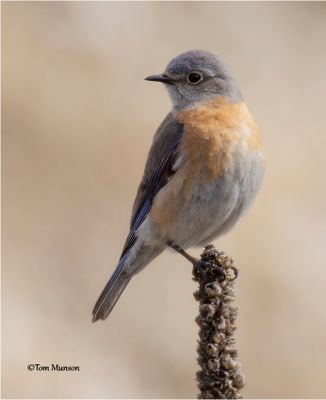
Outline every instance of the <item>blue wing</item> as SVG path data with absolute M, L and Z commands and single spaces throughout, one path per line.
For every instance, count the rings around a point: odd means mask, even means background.
M 131 249 L 137 238 L 137 230 L 145 219 L 151 208 L 154 197 L 167 183 L 171 177 L 175 172 L 173 169 L 173 165 L 178 154 L 178 149 L 183 132 L 183 125 L 176 121 L 172 114 L 169 113 L 158 129 L 154 137 L 152 146 L 150 150 L 145 168 L 144 175 L 138 190 L 134 204 L 130 227 L 130 232 L 126 240 L 121 256 L 121 258 Z
M 105 287 L 102 291 L 93 309 L 93 322 L 99 319 L 105 319 L 112 310 L 131 278 L 131 276 L 125 273 L 125 267 L 128 261 L 130 251 L 137 239 L 137 230 L 145 219 L 151 208 L 154 197 L 167 183 L 175 171 L 173 167 L 178 153 L 178 149 L 183 131 L 183 126 L 173 118 L 172 114 L 169 114 L 162 123 L 155 135 L 145 168 L 144 175 L 135 200 L 131 220 L 130 232 L 125 243 L 120 260 L 114 272 Z

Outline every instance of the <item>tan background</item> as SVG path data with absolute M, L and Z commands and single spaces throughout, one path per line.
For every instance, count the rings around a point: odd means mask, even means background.
M 143 81 L 144 76 L 161 72 L 171 57 L 191 48 L 203 48 L 219 54 L 232 69 L 263 132 L 267 156 L 267 173 L 262 191 L 247 218 L 230 234 L 217 242 L 217 246 L 232 255 L 241 271 L 237 301 L 240 307 L 238 338 L 240 357 L 247 378 L 246 397 L 326 397 L 326 309 L 325 221 L 326 213 L 325 166 L 326 4 L 317 3 L 6 3 L 2 5 L 3 63 L 3 327 L 3 397 L 43 398 L 52 397 L 194 397 L 197 393 L 194 381 L 197 327 L 194 322 L 197 308 L 192 293 L 196 287 L 191 278 L 191 267 L 184 259 L 172 253 L 162 255 L 134 280 L 108 320 L 94 324 L 90 322 L 92 306 L 115 265 L 127 232 L 132 201 L 141 175 L 153 132 L 170 108 L 168 96 L 161 85 Z M 27 372 L 26 365 L 35 362 L 80 365 L 80 373 Z

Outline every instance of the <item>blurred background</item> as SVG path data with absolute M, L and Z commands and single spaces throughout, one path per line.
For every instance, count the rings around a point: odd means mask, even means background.
M 218 54 L 227 64 L 238 79 L 247 102 L 262 130 L 266 149 L 267 169 L 263 187 L 251 211 L 232 233 L 214 243 L 233 257 L 240 270 L 237 302 L 239 309 L 237 338 L 242 366 L 247 378 L 246 397 L 325 397 L 326 277 L 325 253 L 326 223 L 326 135 L 325 112 L 326 66 L 326 3 L 192 2 L 132 2 L 3 2 L 2 10 L 3 244 L 2 290 L 3 294 L 3 398 L 192 398 L 198 393 L 195 384 L 197 327 L 194 321 L 198 308 L 192 294 L 197 287 L 191 278 L 191 266 L 181 257 L 170 252 L 162 255 L 133 280 L 108 320 L 91 324 L 91 311 L 95 301 L 114 268 L 127 233 L 131 208 L 154 131 L 171 106 L 163 86 L 143 81 L 144 76 L 162 71 L 171 58 L 188 49 L 203 48 Z M 28 363 L 78 365 L 81 372 L 27 372 Z M 200 248 L 191 251 L 198 256 Z

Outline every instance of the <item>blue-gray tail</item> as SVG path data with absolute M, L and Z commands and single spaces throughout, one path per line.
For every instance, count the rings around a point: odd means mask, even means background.
M 93 312 L 92 323 L 100 319 L 104 320 L 109 315 L 113 308 L 131 279 L 132 275 L 126 273 L 125 268 L 126 262 L 129 254 L 127 252 L 121 259 L 118 264 L 113 274 L 104 288 L 99 297 L 94 307 Z

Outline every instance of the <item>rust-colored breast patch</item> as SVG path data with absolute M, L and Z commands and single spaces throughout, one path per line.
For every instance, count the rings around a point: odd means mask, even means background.
M 197 108 L 191 109 L 177 113 L 176 117 L 180 122 L 184 124 L 184 132 L 181 144 L 181 152 L 185 154 L 185 158 L 191 159 L 194 170 L 197 170 L 204 165 L 207 173 L 206 179 L 215 179 L 224 172 L 228 167 L 232 157 L 235 156 L 237 145 L 242 144 L 246 146 L 251 150 L 255 150 L 260 148 L 261 144 L 259 131 L 256 124 L 245 103 L 229 103 L 220 97 L 215 100 L 206 103 Z

